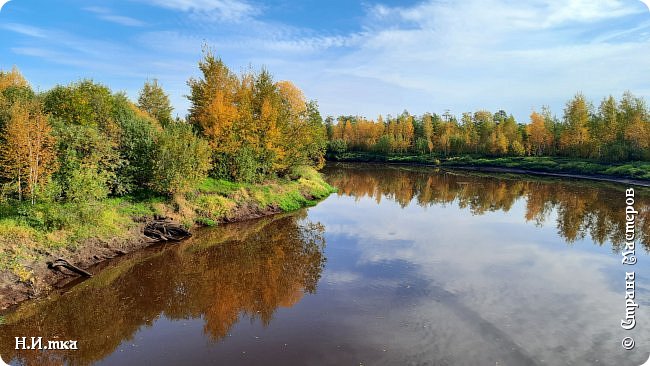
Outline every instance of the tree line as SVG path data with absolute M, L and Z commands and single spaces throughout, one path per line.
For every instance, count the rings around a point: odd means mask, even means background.
M 336 120 L 329 116 L 326 120 L 329 151 L 336 154 L 348 151 L 374 152 L 380 154 L 436 154 L 444 156 L 468 154 L 496 157 L 505 156 L 557 156 L 592 159 L 614 162 L 650 159 L 650 111 L 643 99 L 627 92 L 618 100 L 611 96 L 603 99 L 597 108 L 580 93 L 566 103 L 562 117 L 558 118 L 546 107 L 532 113 L 527 124 L 517 122 L 513 116 L 502 110 L 493 113 L 485 110 L 462 113 L 460 118 L 447 112 L 441 115 L 426 113 L 421 116 L 413 116 L 406 111 L 396 116 L 378 117 L 376 121 L 357 116 L 340 116 Z
M 111 196 L 123 196 L 144 190 L 170 196 L 188 191 L 208 175 L 221 179 L 250 182 L 289 175 L 298 165 L 322 166 L 327 142 L 324 125 L 315 102 L 306 100 L 302 92 L 289 81 L 275 82 L 268 70 L 250 71 L 237 76 L 208 49 L 199 63 L 201 78 L 188 80 L 190 105 L 190 114 L 183 119 L 173 117 L 169 98 L 156 79 L 146 81 L 136 101 L 130 101 L 124 92 L 112 92 L 107 86 L 87 79 L 65 85 L 58 85 L 44 92 L 35 92 L 16 67 L 9 71 L 0 71 L 0 200 L 14 199 L 31 201 L 92 202 Z

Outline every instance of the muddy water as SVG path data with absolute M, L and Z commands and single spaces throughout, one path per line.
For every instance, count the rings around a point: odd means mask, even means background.
M 624 186 L 552 179 L 480 175 L 458 172 L 440 172 L 427 168 L 383 168 L 371 165 L 331 165 L 323 172 L 339 191 L 315 207 L 292 214 L 198 231 L 193 238 L 179 245 L 160 246 L 122 258 L 91 279 L 44 300 L 25 304 L 5 317 L 5 324 L 0 326 L 0 356 L 12 364 L 137 365 L 639 365 L 650 355 L 650 292 L 650 258 L 645 249 L 643 232 L 650 232 L 650 194 L 638 190 L 636 208 L 644 213 L 639 218 L 638 263 L 632 267 L 622 266 L 620 252 L 624 229 Z M 636 271 L 637 327 L 631 331 L 623 331 L 625 270 Z M 78 350 L 14 350 L 16 337 L 41 336 L 45 345 L 48 340 L 78 340 Z M 625 336 L 634 336 L 636 349 L 625 352 L 619 343 Z

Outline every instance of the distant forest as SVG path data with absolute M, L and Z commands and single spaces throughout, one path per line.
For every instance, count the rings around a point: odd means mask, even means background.
M 405 111 L 396 117 L 379 117 L 376 121 L 354 116 L 340 116 L 335 120 L 329 117 L 325 120 L 329 143 L 329 152 L 336 154 L 350 151 L 371 152 L 384 155 L 399 154 L 434 154 L 445 157 L 469 154 L 492 157 L 515 156 L 556 156 L 597 160 L 607 162 L 619 162 L 650 159 L 650 111 L 643 99 L 627 92 L 618 100 L 611 96 L 603 99 L 597 108 L 580 93 L 567 102 L 561 118 L 556 117 L 546 106 L 538 112 L 532 112 L 528 123 L 521 123 L 505 111 L 500 110 L 495 113 L 483 110 L 463 113 L 460 119 L 448 112 L 441 115 L 426 113 L 421 116 L 414 116 Z

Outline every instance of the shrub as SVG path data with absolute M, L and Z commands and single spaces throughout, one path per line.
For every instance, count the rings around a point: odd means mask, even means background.
M 107 186 L 108 177 L 106 173 L 101 171 L 95 165 L 83 165 L 79 168 L 74 170 L 69 174 L 68 187 L 66 194 L 68 200 L 74 202 L 78 202 L 82 203 L 98 201 L 107 197 L 109 193 Z
M 171 124 L 159 134 L 154 159 L 152 186 L 155 190 L 161 193 L 171 195 L 187 191 L 192 186 L 198 183 L 205 178 L 211 166 L 210 157 L 210 150 L 207 142 L 196 136 L 189 125 L 175 122 Z
M 118 119 L 122 132 L 120 136 L 119 148 L 122 159 L 127 163 L 123 165 L 120 174 L 128 185 L 128 191 L 133 191 L 134 187 L 147 187 L 151 185 L 151 181 L 153 174 L 153 164 L 156 151 L 156 137 L 159 132 L 159 127 L 156 122 L 151 119 L 141 115 L 137 115 L 130 105 L 124 105 Z
M 382 135 L 379 139 L 375 145 L 374 148 L 375 151 L 381 153 L 385 154 L 389 154 L 392 150 L 393 140 L 392 142 L 392 137 L 387 135 Z
M 328 149 L 332 152 L 337 154 L 346 152 L 347 150 L 347 144 L 345 140 L 340 139 L 336 139 L 329 142 L 329 145 Z

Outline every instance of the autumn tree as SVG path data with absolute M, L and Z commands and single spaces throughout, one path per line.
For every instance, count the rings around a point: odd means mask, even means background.
M 544 117 L 540 114 L 536 112 L 532 112 L 530 118 L 530 122 L 527 127 L 527 131 L 529 135 L 530 150 L 533 155 L 539 156 L 544 155 L 550 145 L 551 139 L 550 132 L 546 128 Z
M 431 153 L 433 149 L 433 122 L 431 114 L 425 113 L 422 119 L 423 138 L 424 138 L 428 152 Z
M 188 120 L 209 141 L 213 154 L 214 167 L 212 172 L 213 176 L 243 181 L 258 181 L 272 174 L 285 175 L 295 166 L 303 164 L 321 166 L 326 145 L 325 128 L 316 104 L 306 101 L 302 91 L 289 81 L 274 82 L 271 74 L 265 68 L 258 72 L 247 71 L 239 77 L 231 72 L 225 64 L 207 49 L 199 65 L 202 77 L 188 81 L 191 91 L 189 98 L 191 105 Z
M 23 190 L 25 185 L 30 195 L 31 203 L 35 203 L 36 196 L 42 184 L 47 181 L 56 167 L 54 148 L 55 142 L 51 132 L 51 127 L 48 122 L 48 117 L 40 110 L 40 105 L 34 102 L 28 103 L 18 102 L 12 106 L 10 113 L 10 119 L 3 132 L 4 143 L 0 152 L 4 175 L 16 184 L 19 200 L 23 199 Z
M 146 81 L 139 94 L 137 107 L 144 111 L 157 120 L 162 126 L 166 126 L 172 122 L 172 116 L 171 114 L 173 110 L 168 96 L 159 84 L 157 79 L 153 79 L 152 81 Z
M 502 109 L 494 113 L 484 110 L 462 113 L 459 123 L 448 110 L 442 116 L 426 113 L 420 117 L 412 116 L 405 112 L 395 118 L 388 115 L 385 121 L 381 115 L 376 122 L 358 116 L 339 116 L 337 124 L 333 125 L 329 141 L 330 151 L 342 152 L 344 144 L 351 151 L 371 151 L 381 154 L 408 153 L 424 154 L 428 152 L 441 154 L 445 156 L 470 153 L 494 156 L 521 156 L 527 154 L 539 156 L 554 156 L 560 154 L 568 157 L 593 158 L 609 161 L 641 160 L 650 158 L 650 112 L 644 100 L 626 92 L 618 103 L 612 96 L 603 99 L 595 114 L 591 105 L 582 94 L 578 94 L 567 103 L 562 121 L 555 117 L 547 106 L 542 106 L 541 111 L 532 113 L 529 124 L 517 123 L 514 117 Z
M 589 132 L 591 139 L 591 156 L 598 159 L 605 158 L 616 138 L 617 122 L 616 113 L 617 115 L 617 108 L 615 99 L 610 95 L 609 97 L 602 100 L 598 108 L 597 113 L 590 118 L 588 126 Z
M 628 91 L 623 94 L 619 104 L 617 119 L 619 128 L 617 130 L 618 135 L 625 150 L 625 158 L 639 159 L 645 157 L 643 151 L 648 149 L 649 140 L 650 112 L 648 112 L 645 102 L 642 98 L 636 97 Z
M 189 122 L 197 127 L 209 140 L 214 149 L 230 152 L 236 149 L 236 144 L 231 139 L 230 132 L 239 115 L 235 103 L 235 97 L 238 86 L 238 79 L 227 67 L 222 60 L 216 57 L 209 51 L 205 51 L 203 60 L 199 61 L 199 68 L 203 77 L 196 79 L 192 78 L 188 82 L 191 91 L 188 97 L 191 103 L 188 118 Z
M 70 84 L 66 86 L 57 85 L 44 95 L 44 111 L 53 117 L 65 121 L 66 123 L 97 128 L 109 138 L 116 140 L 119 133 L 119 129 L 113 117 L 113 96 L 110 89 L 104 85 L 95 82 L 91 80 L 82 80 L 82 81 Z
M 34 99 L 34 93 L 28 83 L 15 66 L 8 72 L 0 71 L 0 131 L 10 118 L 10 111 L 13 104 L 19 101 L 26 102 Z
M 566 127 L 560 139 L 561 146 L 566 154 L 573 154 L 579 157 L 587 157 L 590 139 L 590 136 L 588 127 L 590 115 L 590 106 L 583 94 L 578 93 L 566 105 L 564 112 L 564 122 Z
M 0 70 L 0 91 L 4 90 L 11 87 L 26 87 L 29 85 L 26 79 L 22 75 L 16 66 L 13 66 L 11 71 L 4 71 Z

